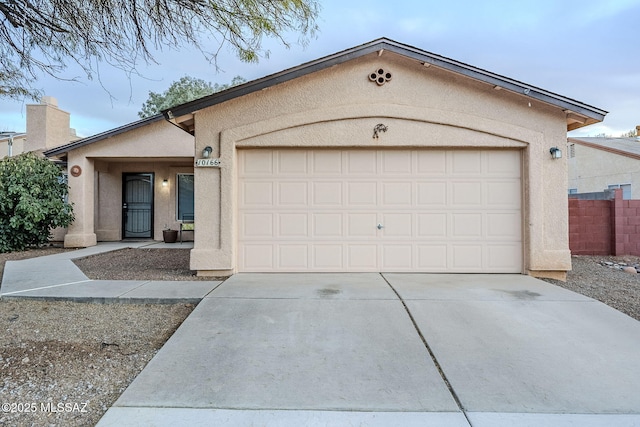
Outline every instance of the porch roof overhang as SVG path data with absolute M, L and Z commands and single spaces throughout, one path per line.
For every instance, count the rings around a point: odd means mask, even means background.
M 85 138 L 77 140 L 67 144 L 44 151 L 43 154 L 47 157 L 55 157 L 63 155 L 72 150 L 119 135 L 150 124 L 156 122 L 163 120 L 163 114 L 156 114 L 156 115 L 131 123 L 119 127 L 111 130 L 107 131 Z
M 607 113 L 606 111 L 543 89 L 457 61 L 385 38 L 381 38 L 365 44 L 315 60 L 217 93 L 162 111 L 164 118 L 189 133 L 195 134 L 195 124 L 194 115 L 198 111 L 223 102 L 271 87 L 366 55 L 373 54 L 382 55 L 386 52 L 391 52 L 416 61 L 427 67 L 434 66 L 491 85 L 497 90 L 506 90 L 559 108 L 566 114 L 567 132 L 602 121 Z

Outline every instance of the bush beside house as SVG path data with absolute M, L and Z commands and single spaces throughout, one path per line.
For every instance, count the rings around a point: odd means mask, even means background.
M 67 227 L 74 219 L 72 206 L 65 200 L 68 193 L 68 187 L 62 178 L 62 171 L 56 164 L 33 153 L 26 153 L 13 157 L 7 157 L 0 161 L 0 252 L 7 252 L 23 250 L 29 247 L 45 245 L 49 240 L 52 229 L 58 227 Z

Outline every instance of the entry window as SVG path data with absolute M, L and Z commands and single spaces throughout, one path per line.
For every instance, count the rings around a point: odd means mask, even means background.
M 613 185 L 608 185 L 608 189 L 617 189 L 619 188 L 623 190 L 623 199 L 626 200 L 630 200 L 631 198 L 631 184 L 615 184 Z
M 177 198 L 177 220 L 180 221 L 190 222 L 194 221 L 194 174 L 177 174 L 177 192 L 176 196 Z

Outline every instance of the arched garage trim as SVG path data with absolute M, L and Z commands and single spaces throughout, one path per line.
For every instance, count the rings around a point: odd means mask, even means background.
M 346 147 L 381 148 L 389 147 L 482 148 L 519 148 L 523 150 L 523 197 L 524 261 L 526 270 L 536 270 L 535 266 L 551 259 L 563 259 L 567 254 L 544 250 L 543 157 L 548 148 L 544 146 L 544 135 L 540 132 L 510 124 L 454 111 L 447 111 L 399 105 L 375 104 L 371 105 L 347 105 L 274 117 L 270 119 L 222 131 L 220 135 L 220 156 L 222 167 L 218 170 L 196 170 L 196 173 L 220 173 L 219 229 L 209 231 L 200 235 L 217 249 L 194 248 L 191 268 L 201 271 L 212 270 L 235 273 L 237 245 L 237 170 L 236 149 L 254 147 L 294 147 L 303 148 Z M 390 129 L 377 139 L 373 138 L 373 127 L 379 123 L 385 124 Z M 196 140 L 197 152 L 212 142 Z M 567 266 L 561 265 L 559 271 Z

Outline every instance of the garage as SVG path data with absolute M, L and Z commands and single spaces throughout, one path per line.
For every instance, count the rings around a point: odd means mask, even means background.
M 567 132 L 602 121 L 607 111 L 517 80 L 389 39 L 377 39 L 172 108 L 162 113 L 168 121 L 195 136 L 194 201 L 197 224 L 189 266 L 200 276 L 218 277 L 243 272 L 416 272 L 439 273 L 514 273 L 564 280 L 572 264 L 568 245 L 567 156 L 561 154 L 566 146 Z
M 515 149 L 276 149 L 238 149 L 238 198 L 237 203 L 238 235 L 237 269 L 243 272 L 337 272 L 431 272 L 522 273 L 523 267 L 521 151 Z

